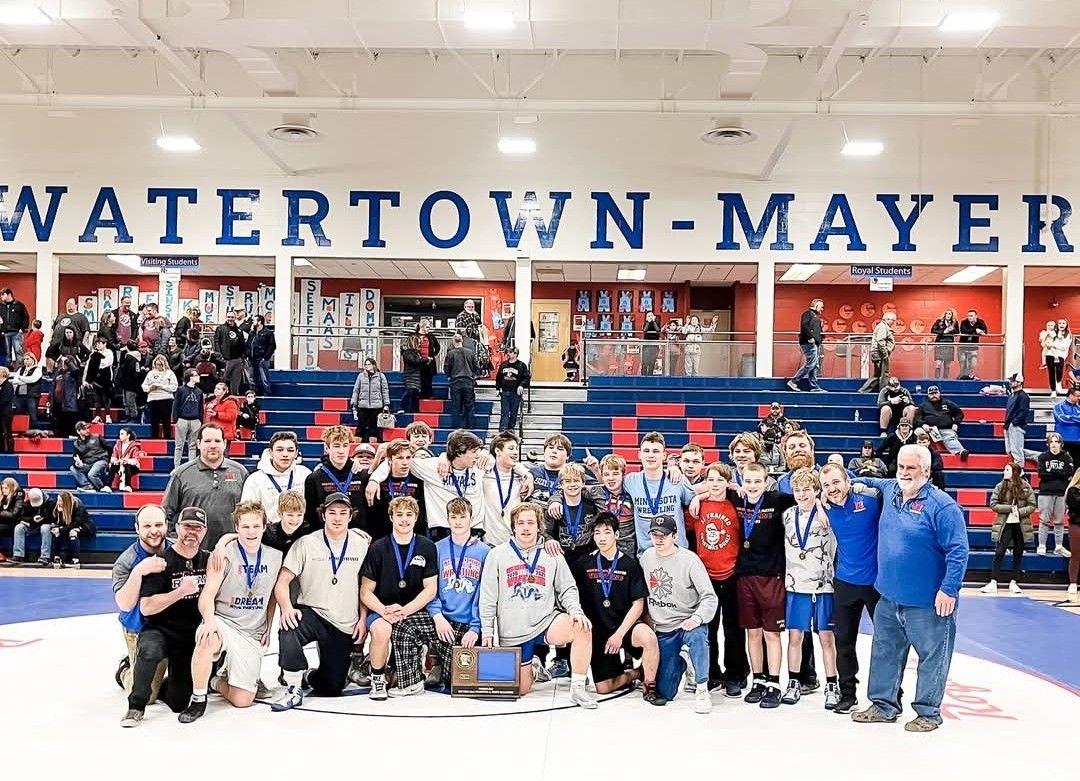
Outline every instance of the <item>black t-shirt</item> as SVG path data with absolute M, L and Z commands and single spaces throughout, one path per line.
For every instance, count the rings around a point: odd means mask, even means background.
M 295 541 L 311 532 L 313 530 L 304 522 L 291 534 L 287 534 L 283 529 L 280 521 L 269 524 L 264 531 L 262 538 L 262 543 L 283 553 L 287 553 Z
M 174 547 L 168 547 L 162 555 L 167 563 L 164 572 L 148 575 L 143 578 L 139 598 L 169 593 L 179 587 L 182 577 L 193 576 L 198 580 L 199 591 L 176 602 L 160 613 L 145 617 L 145 626 L 160 630 L 171 640 L 176 640 L 194 645 L 196 630 L 201 620 L 198 608 L 198 599 L 206 580 L 207 563 L 210 555 L 208 551 L 201 550 L 191 559 L 184 558 Z
M 597 554 L 583 555 L 570 567 L 578 587 L 582 608 L 586 616 L 594 624 L 593 635 L 594 641 L 603 644 L 621 624 L 634 601 L 647 598 L 648 592 L 642 567 L 634 556 L 619 555 L 612 577 L 611 590 L 609 594 L 610 607 L 603 607 L 604 596 L 596 561 Z M 613 561 L 601 556 L 601 563 L 607 579 Z
M 393 527 L 389 517 L 389 504 L 392 499 L 401 495 L 414 497 L 419 506 L 419 514 L 414 531 L 419 535 L 425 536 L 427 532 L 426 512 L 423 481 L 411 474 L 403 478 L 389 477 L 381 483 L 379 496 L 371 506 L 364 509 L 362 528 L 376 541 L 390 535 Z M 368 471 L 362 471 L 358 476 L 365 489 L 369 478 Z
M 755 505 L 748 500 L 739 498 L 735 492 L 729 490 L 728 498 L 736 508 L 742 539 L 750 543 L 749 549 L 744 545 L 739 549 L 736 567 L 736 575 L 784 576 L 786 566 L 785 529 L 782 518 L 783 511 L 797 504 L 792 495 L 776 491 L 766 491 L 761 498 L 761 506 L 755 524 L 748 535 L 745 531 Z
M 425 578 L 436 577 L 438 573 L 438 555 L 435 543 L 426 537 L 414 535 L 415 545 L 411 558 L 406 558 L 409 545 L 399 545 L 391 534 L 372 543 L 361 568 L 361 577 L 375 581 L 375 595 L 385 605 L 395 604 L 404 605 L 416 598 L 423 591 Z M 401 577 L 398 567 L 398 556 L 405 566 L 405 588 L 398 588 Z M 395 556 L 394 547 L 398 550 Z
M 349 528 L 363 528 L 366 503 L 364 492 L 366 484 L 365 473 L 352 474 L 353 463 L 350 457 L 341 471 L 330 464 L 328 459 L 322 460 L 305 480 L 304 491 L 306 503 L 305 521 L 312 531 L 321 530 L 324 525 L 319 508 L 327 496 L 340 491 L 348 494 L 352 508 L 352 515 Z
M 596 546 L 592 539 L 594 521 L 599 513 L 599 508 L 593 500 L 583 495 L 579 504 L 575 506 L 563 506 L 563 516 L 557 518 L 545 512 L 545 522 L 547 534 L 553 539 L 557 540 L 563 548 L 567 563 L 572 564 L 580 557 L 594 550 Z M 580 519 L 575 536 L 570 533 L 570 520 L 578 521 L 578 513 L 580 513 Z

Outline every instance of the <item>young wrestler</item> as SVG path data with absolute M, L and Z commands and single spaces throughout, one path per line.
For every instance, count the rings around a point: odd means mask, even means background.
M 600 513 L 594 521 L 592 532 L 595 548 L 593 555 L 580 557 L 571 567 L 579 592 L 583 609 L 593 626 L 593 642 L 591 668 L 597 692 L 604 695 L 643 679 L 643 698 L 652 705 L 662 705 L 667 702 L 657 693 L 656 680 L 659 652 L 655 634 L 645 621 L 645 600 L 648 594 L 642 568 L 634 555 L 624 555 L 618 547 L 619 519 L 608 513 Z M 629 658 L 642 660 L 641 667 L 625 670 L 620 650 Z
M 548 437 L 544 443 L 544 455 L 542 464 L 533 464 L 528 468 L 534 479 L 534 487 L 531 499 L 544 507 L 550 502 L 552 496 L 560 490 L 560 471 L 567 462 L 572 451 L 571 441 L 564 434 L 555 434 Z
M 597 708 L 596 698 L 585 686 L 592 648 L 591 623 L 582 611 L 576 584 L 564 558 L 546 553 L 539 537 L 542 507 L 532 503 L 522 503 L 511 514 L 513 538 L 488 553 L 481 580 L 480 613 L 483 645 L 493 647 L 496 622 L 499 628 L 501 645 L 522 647 L 521 693 L 526 694 L 532 689 L 534 647 L 541 643 L 557 646 L 569 644 L 571 648 L 571 702 L 585 708 Z
M 371 536 L 373 540 L 379 540 L 390 534 L 392 525 L 389 510 L 389 503 L 395 498 L 401 496 L 409 496 L 416 500 L 418 507 L 417 533 L 426 534 L 427 528 L 425 506 L 425 497 L 423 481 L 411 473 L 411 464 L 414 457 L 412 446 L 405 440 L 398 439 L 381 445 L 376 460 L 385 454 L 385 461 L 389 464 L 388 473 L 379 486 L 378 496 L 370 506 L 366 508 L 364 515 L 364 528 Z M 366 471 L 362 471 L 358 476 L 366 491 L 367 483 L 374 478 Z
M 510 538 L 510 514 L 517 505 L 532 492 L 534 478 L 525 466 L 519 463 L 520 441 L 515 433 L 504 431 L 494 437 L 489 448 L 495 461 L 486 472 L 483 481 L 483 488 L 485 496 L 485 517 L 481 526 L 484 530 L 484 540 L 492 546 L 502 544 Z
M 782 698 L 782 704 L 798 704 L 801 694 L 801 669 L 804 632 L 817 632 L 822 649 L 826 672 L 825 709 L 833 710 L 840 698 L 836 668 L 836 648 L 833 631 L 833 584 L 836 541 L 818 497 L 820 486 L 818 477 L 811 468 L 804 467 L 795 471 L 791 477 L 791 484 L 797 504 L 784 512 L 786 567 L 786 622 L 788 633 L 788 659 L 789 677 L 788 686 Z
M 545 533 L 549 538 L 558 542 L 569 565 L 573 567 L 577 560 L 594 549 L 592 537 L 592 524 L 600 510 L 592 500 L 584 494 L 585 484 L 585 469 L 578 464 L 568 463 L 559 470 L 560 491 L 555 495 L 558 499 L 557 512 L 547 512 L 545 516 Z
M 259 501 L 265 509 L 268 523 L 273 523 L 278 520 L 277 509 L 277 499 L 283 491 L 294 489 L 303 490 L 307 478 L 312 471 L 305 466 L 296 462 L 299 454 L 296 433 L 289 431 L 279 431 L 271 437 L 268 449 L 268 457 L 264 456 L 260 461 L 258 471 L 252 472 L 244 483 L 241 501 Z
M 683 510 L 695 497 L 694 488 L 685 480 L 672 481 L 664 468 L 665 439 L 659 432 L 650 432 L 642 438 L 639 448 L 642 471 L 628 474 L 624 479 L 624 487 L 634 501 L 636 538 L 639 552 L 652 546 L 649 530 L 657 518 L 669 517 L 674 520 L 677 533 L 676 541 L 680 547 L 687 548 L 687 541 Z
M 678 460 L 678 465 L 683 475 L 692 486 L 704 480 L 705 475 L 704 449 L 696 443 L 690 442 L 682 447 Z
M 595 470 L 599 473 L 600 485 L 585 486 L 586 495 L 605 512 L 615 515 L 619 522 L 618 547 L 623 554 L 636 557 L 637 542 L 636 537 L 633 499 L 624 488 L 624 478 L 626 471 L 626 460 L 617 455 L 610 454 L 596 462 Z
M 433 620 L 425 608 L 437 594 L 437 549 L 432 541 L 415 533 L 419 505 L 411 497 L 400 496 L 391 500 L 389 507 L 392 530 L 391 534 L 373 543 L 361 571 L 361 599 L 368 612 L 370 635 L 371 685 L 370 696 L 371 700 L 385 700 L 388 695 L 386 668 L 393 643 L 397 685 L 389 693 L 393 696 L 407 696 L 424 693 L 422 645 L 433 647 L 438 640 Z
M 329 426 L 324 430 L 322 439 L 325 449 L 325 456 L 304 481 L 304 490 L 306 505 L 306 520 L 312 530 L 322 529 L 320 510 L 328 496 L 337 493 L 345 494 L 349 499 L 353 510 L 350 520 L 350 526 L 356 528 L 362 527 L 363 512 L 365 508 L 363 484 L 357 479 L 349 456 L 352 444 L 352 431 L 346 425 Z
M 414 455 L 422 458 L 433 456 L 434 454 L 431 448 L 434 438 L 433 432 L 430 426 L 426 423 L 422 421 L 414 421 L 407 426 L 405 430 L 405 437 L 413 448 Z
M 745 467 L 752 463 L 761 463 L 763 452 L 763 444 L 761 438 L 755 432 L 743 432 L 734 437 L 729 446 L 729 456 L 734 469 L 733 477 L 736 486 L 742 487 L 742 474 Z M 775 479 L 767 475 L 766 480 L 765 490 L 776 490 L 777 486 Z
M 232 515 L 238 537 L 226 545 L 220 557 L 212 557 L 205 587 L 197 603 L 203 620 L 196 633 L 196 647 L 191 662 L 193 689 L 190 705 L 177 718 L 182 723 L 191 723 L 205 714 L 208 684 L 231 704 L 241 708 L 251 706 L 256 696 L 264 649 L 268 645 L 275 608 L 273 590 L 282 562 L 282 553 L 262 543 L 262 539 L 266 525 L 265 511 L 258 501 L 249 501 L 238 504 Z M 224 660 L 215 678 L 211 679 L 211 666 L 224 655 Z

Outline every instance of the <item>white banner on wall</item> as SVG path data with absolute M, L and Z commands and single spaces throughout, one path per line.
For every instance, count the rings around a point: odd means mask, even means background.
M 103 314 L 106 311 L 116 311 L 119 307 L 118 288 L 98 288 L 96 292 L 98 299 L 98 306 L 99 312 Z
M 320 342 L 318 336 L 320 323 L 321 279 L 301 279 L 300 283 L 299 306 L 298 305 L 299 322 L 305 335 L 298 339 L 299 369 L 318 369 L 318 354 Z
M 361 307 L 360 321 L 362 340 L 362 360 L 372 356 L 378 365 L 380 359 L 379 350 L 378 330 L 381 316 L 381 299 L 380 290 L 376 288 L 366 288 L 360 290 Z
M 98 320 L 98 297 L 95 295 L 83 295 L 78 298 L 79 306 L 80 310 L 90 324 L 92 331 Z
M 238 307 L 244 309 L 249 316 L 260 313 L 258 309 L 259 294 L 257 290 L 241 290 L 239 296 Z
M 360 358 L 358 351 L 354 349 L 357 343 L 357 337 L 360 332 L 360 296 L 358 292 L 344 292 L 339 297 L 338 314 L 339 326 L 343 328 L 343 335 L 339 351 L 339 356 L 342 360 L 359 362 Z
M 138 305 L 151 304 L 157 304 L 159 300 L 158 290 L 143 290 L 139 292 L 138 301 Z
M 340 351 L 341 339 L 334 334 L 338 323 L 338 297 L 332 297 L 320 296 L 320 312 L 319 316 L 321 337 L 320 344 L 320 350 L 333 351 Z
M 185 313 L 180 304 L 180 293 L 181 275 L 179 271 L 165 270 L 159 276 L 159 312 L 170 322 L 174 323 Z
M 239 285 L 222 285 L 219 290 L 220 295 L 219 300 L 219 305 L 220 319 L 223 323 L 225 315 L 229 312 L 233 311 L 240 306 L 240 297 L 241 293 Z
M 273 324 L 273 316 L 275 300 L 275 294 L 276 288 L 273 286 L 267 286 L 263 285 L 258 290 L 258 304 L 259 310 L 266 318 L 268 324 Z
M 199 303 L 203 322 L 215 323 L 224 322 L 218 316 L 220 291 L 211 289 L 200 289 L 199 294 Z

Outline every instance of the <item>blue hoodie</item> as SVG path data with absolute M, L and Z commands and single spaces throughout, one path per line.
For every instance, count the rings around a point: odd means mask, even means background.
M 1080 405 L 1071 403 L 1066 398 L 1053 407 L 1053 413 L 1055 424 L 1055 432 L 1060 434 L 1064 442 L 1080 442 Z
M 440 614 L 449 621 L 467 625 L 479 635 L 481 631 L 479 610 L 480 588 L 479 584 L 485 560 L 491 549 L 485 542 L 473 542 L 466 544 L 463 561 L 460 565 L 461 584 L 455 582 L 454 566 L 462 557 L 462 548 L 454 544 L 455 561 L 451 560 L 451 538 L 447 537 L 437 542 L 438 562 L 438 594 L 427 606 L 428 613 L 434 617 Z

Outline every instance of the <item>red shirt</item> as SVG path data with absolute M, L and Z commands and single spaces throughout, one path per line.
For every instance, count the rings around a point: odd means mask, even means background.
M 421 335 L 419 340 L 420 344 L 420 348 L 419 351 L 423 357 L 427 358 L 430 357 L 430 341 L 427 335 Z
M 42 344 L 44 335 L 42 331 L 34 329 L 26 333 L 24 340 L 24 351 L 33 354 L 36 359 L 40 361 L 42 356 Z
M 700 503 L 700 517 L 687 515 L 688 532 L 695 534 L 697 552 L 712 580 L 726 580 L 734 574 L 741 536 L 735 506 L 727 499 L 718 501 L 703 499 Z

